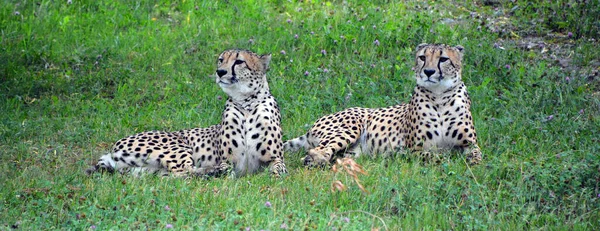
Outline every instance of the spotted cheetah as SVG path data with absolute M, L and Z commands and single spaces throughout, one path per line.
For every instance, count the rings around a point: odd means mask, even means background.
M 425 160 L 430 160 L 433 155 L 431 151 L 454 148 L 462 150 L 470 164 L 478 164 L 482 158 L 481 151 L 477 144 L 475 131 L 470 110 L 471 103 L 466 87 L 461 79 L 463 47 L 457 46 L 453 47 L 441 44 L 421 44 L 417 48 L 414 70 L 417 84 L 410 102 L 385 108 L 350 108 L 318 119 L 306 134 L 284 143 L 284 151 L 295 151 L 302 147 L 310 151 L 303 159 L 306 166 L 322 165 L 329 164 L 335 154 L 344 153 L 348 155 L 357 157 L 362 153 L 373 155 L 377 153 L 386 154 L 406 148 Z
M 280 114 L 277 102 L 270 92 L 266 77 L 271 55 L 259 55 L 247 50 L 226 50 L 219 55 L 215 81 L 229 97 L 225 105 L 221 123 L 207 128 L 199 128 L 170 132 L 154 131 L 140 133 L 120 140 L 115 143 L 110 153 L 102 156 L 96 165 L 87 170 L 88 174 L 98 171 L 102 171 L 126 173 L 130 172 L 134 173 L 149 172 L 163 175 L 186 176 L 203 174 L 218 174 L 233 169 L 237 176 L 253 173 L 264 167 L 270 165 L 270 170 L 276 177 L 287 172 L 283 157 L 283 149 L 280 122 Z

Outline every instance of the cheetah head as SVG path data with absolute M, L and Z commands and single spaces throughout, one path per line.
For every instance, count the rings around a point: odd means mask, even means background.
M 263 55 L 259 55 L 247 50 L 241 50 L 233 49 L 231 50 L 227 50 L 221 53 L 218 59 L 218 67 L 216 71 L 216 82 L 223 90 L 227 94 L 234 100 L 243 100 L 255 94 L 262 89 L 268 89 L 268 85 L 266 79 L 266 74 L 271 58 L 271 54 Z
M 462 59 L 464 47 L 460 46 L 451 47 L 443 44 L 421 44 L 417 47 L 416 58 L 416 63 L 414 68 L 417 81 L 417 85 L 425 88 L 437 94 L 443 93 L 445 91 L 452 88 L 461 82 Z

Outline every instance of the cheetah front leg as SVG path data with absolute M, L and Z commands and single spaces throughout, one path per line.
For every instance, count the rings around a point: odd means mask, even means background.
M 458 128 L 451 132 L 453 138 L 455 138 L 456 146 L 460 147 L 462 150 L 462 152 L 466 158 L 468 164 L 472 165 L 479 164 L 482 159 L 482 154 L 481 150 L 477 144 L 477 136 L 474 128 L 471 121 L 467 118 L 471 118 L 468 116 L 463 119 L 464 125 Z M 453 135 L 457 133 L 456 137 Z
M 329 133 L 319 139 L 319 145 L 314 148 L 309 150 L 307 155 L 303 158 L 304 165 L 309 167 L 318 166 L 324 166 L 329 164 L 332 159 L 333 155 L 341 151 L 344 151 L 355 145 L 358 140 L 360 136 L 360 130 L 354 130 L 348 129 L 344 127 L 340 127 L 340 130 Z
M 481 150 L 477 144 L 475 143 L 470 143 L 472 144 L 468 146 L 463 149 L 463 153 L 466 157 L 467 162 L 471 165 L 475 165 L 480 163 L 482 160 L 482 154 Z
M 263 127 L 269 127 L 272 129 L 262 130 L 260 132 L 265 132 L 265 136 L 259 142 L 255 144 L 257 152 L 256 154 L 260 161 L 264 164 L 268 164 L 270 172 L 276 177 L 279 177 L 287 173 L 287 169 L 284 162 L 284 158 L 283 143 L 281 139 L 281 130 L 279 127 L 278 123 L 273 124 L 265 122 L 265 125 L 260 125 Z
M 284 162 L 284 158 L 283 143 L 281 139 L 274 139 L 274 140 L 266 142 L 268 148 L 266 149 L 270 154 L 270 172 L 276 177 L 280 177 L 283 175 L 288 173 L 286 166 Z M 276 128 L 274 132 L 276 134 L 272 137 L 281 137 L 281 130 Z
M 280 177 L 283 175 L 288 173 L 287 169 L 284 162 L 283 163 L 283 159 L 279 158 L 278 158 L 271 162 L 270 171 L 275 177 Z
M 409 146 L 411 155 L 417 157 L 418 160 L 425 164 L 430 163 L 440 163 L 442 160 L 439 151 L 435 146 L 435 144 L 429 143 L 426 144 L 426 140 L 422 139 L 413 132 L 412 136 L 417 138 L 414 139 L 414 146 L 411 142 Z
M 233 169 L 233 165 L 226 159 L 228 158 L 222 158 L 221 162 L 214 168 L 210 169 L 207 174 L 213 176 L 220 176 L 224 174 L 226 174 L 232 171 Z

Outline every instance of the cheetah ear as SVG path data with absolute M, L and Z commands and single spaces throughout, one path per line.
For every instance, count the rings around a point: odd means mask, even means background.
M 425 47 L 429 45 L 430 44 L 424 43 L 419 44 L 416 48 L 416 51 L 418 51 Z
M 460 59 L 462 60 L 464 52 L 464 47 L 460 45 L 456 45 L 458 46 L 453 47 L 458 51 Z
M 259 57 L 261 62 L 262 62 L 263 66 L 263 70 L 266 71 L 269 69 L 269 65 L 271 60 L 271 54 L 264 54 L 266 55 L 262 55 Z

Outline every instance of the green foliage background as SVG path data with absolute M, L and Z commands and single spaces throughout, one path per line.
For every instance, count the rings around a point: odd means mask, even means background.
M 301 1 L 31 1 L 0 1 L 0 230 L 19 228 L 27 230 L 56 229 L 218 229 L 363 230 L 373 228 L 384 230 L 414 229 L 445 230 L 599 229 L 600 194 L 600 100 L 598 36 L 599 1 L 460 1 L 444 2 L 422 1 Z M 353 106 L 380 107 L 407 102 L 414 86 L 412 70 L 414 48 L 421 42 L 463 45 L 466 49 L 463 75 L 473 102 L 472 110 L 485 160 L 481 165 L 469 167 L 461 157 L 445 158 L 443 163 L 426 165 L 400 156 L 392 158 L 358 158 L 370 175 L 360 177 L 369 194 L 362 193 L 349 176 L 320 169 L 304 169 L 299 161 L 304 153 L 285 153 L 290 174 L 283 179 L 272 179 L 267 172 L 237 179 L 227 177 L 207 180 L 109 175 L 84 176 L 83 170 L 109 149 L 113 141 L 146 130 L 174 130 L 218 124 L 225 97 L 212 78 L 218 53 L 227 48 L 243 48 L 274 55 L 268 76 L 272 92 L 277 97 L 282 113 L 285 139 L 301 135 L 320 116 Z M 343 192 L 330 192 L 332 181 L 340 180 L 350 188 Z

